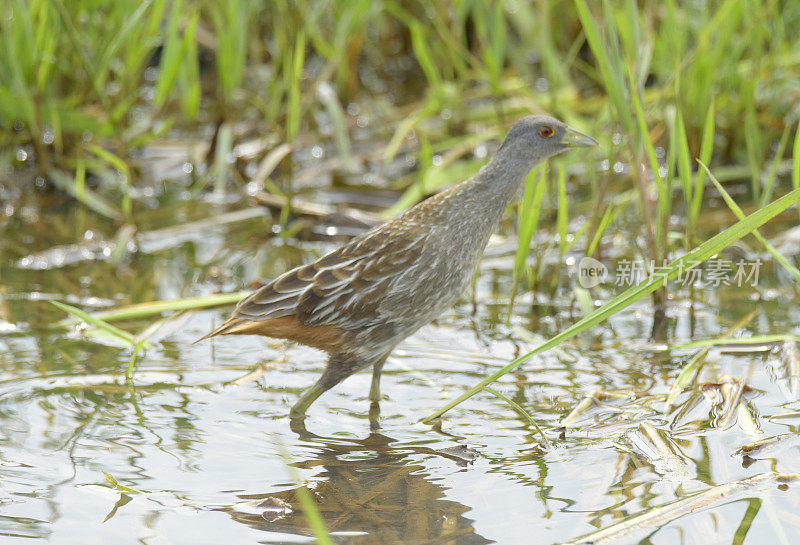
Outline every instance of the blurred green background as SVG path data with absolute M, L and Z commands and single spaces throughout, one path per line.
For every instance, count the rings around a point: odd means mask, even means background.
M 349 137 L 356 124 L 352 112 L 367 108 L 381 125 L 375 136 L 392 141 L 380 159 L 389 161 L 410 131 L 415 131 L 420 148 L 451 149 L 478 125 L 497 133 L 522 113 L 541 109 L 588 130 L 604 142 L 603 154 L 610 160 L 634 161 L 645 138 L 667 149 L 672 133 L 682 124 L 691 156 L 699 156 L 706 113 L 714 109 L 713 163 L 740 166 L 736 172 L 752 180 L 753 196 L 760 200 L 770 159 L 789 154 L 790 131 L 800 112 L 800 3 L 789 1 L 732 0 L 695 2 L 659 1 L 441 1 L 272 1 L 4 0 L 0 12 L 0 172 L 5 183 L 20 183 L 20 169 L 51 177 L 54 170 L 67 174 L 58 183 L 83 198 L 83 174 L 103 176 L 109 167 L 117 172 L 115 205 L 127 214 L 131 205 L 123 202 L 137 182 L 137 171 L 124 168 L 130 155 L 166 133 L 181 131 L 188 135 L 212 126 L 215 144 L 235 146 L 244 134 L 274 135 L 274 142 L 294 143 L 303 133 L 334 140 L 345 164 L 352 167 Z M 647 129 L 636 124 L 633 97 L 640 99 Z M 219 128 L 238 124 L 231 137 L 220 143 Z M 248 178 L 232 169 L 234 184 Z M 417 168 L 429 167 L 422 152 Z

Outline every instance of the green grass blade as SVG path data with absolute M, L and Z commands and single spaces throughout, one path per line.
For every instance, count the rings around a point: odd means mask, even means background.
M 157 107 L 162 107 L 175 85 L 184 56 L 183 51 L 184 43 L 180 36 L 179 27 L 182 8 L 182 0 L 176 0 L 171 10 L 167 23 L 166 35 L 159 67 L 159 73 L 154 92 L 154 102 Z
M 211 7 L 210 11 L 217 39 L 216 57 L 217 65 L 217 72 L 224 100 L 229 103 L 233 101 L 235 92 L 242 82 L 247 54 L 247 41 L 250 29 L 250 16 L 255 3 L 245 0 L 229 0 L 223 3 L 212 2 L 206 4 Z
M 317 97 L 326 109 L 331 120 L 333 131 L 334 139 L 339 157 L 343 164 L 344 169 L 349 172 L 355 172 L 356 167 L 351 150 L 351 145 L 346 123 L 345 112 L 333 87 L 327 82 L 320 82 L 317 87 Z
M 110 474 L 104 471 L 103 470 L 103 474 L 105 478 L 114 488 L 123 492 L 137 494 L 141 494 L 146 492 L 139 490 L 121 484 Z
M 200 80 L 199 56 L 197 41 L 195 36 L 199 20 L 199 13 L 194 13 L 189 22 L 184 32 L 183 43 L 184 62 L 182 64 L 179 76 L 179 80 L 181 87 L 180 105 L 185 116 L 191 119 L 196 119 L 198 115 L 202 98 L 202 92 Z
M 553 450 L 553 445 L 546 436 L 544 432 L 535 420 L 521 406 L 511 399 L 503 394 L 489 387 L 485 387 L 486 391 L 497 397 L 505 402 L 527 422 L 536 429 L 540 436 L 545 447 L 549 450 Z
M 442 85 L 440 76 L 433 59 L 430 49 L 429 49 L 422 25 L 418 21 L 413 21 L 409 26 L 409 30 L 411 37 L 412 47 L 418 61 L 432 89 L 433 94 L 439 98 L 442 94 Z
M 777 176 L 778 167 L 783 157 L 784 152 L 789 140 L 790 132 L 789 127 L 787 124 L 779 141 L 778 147 L 772 160 L 766 177 L 764 181 L 764 187 L 760 202 L 761 207 L 771 198 Z
M 230 174 L 232 169 L 228 160 L 233 148 L 233 132 L 231 126 L 224 122 L 219 129 L 218 134 L 214 157 L 214 162 L 212 167 L 214 186 L 214 194 L 218 196 L 224 195 L 226 186 L 230 178 Z
M 712 97 L 711 103 L 707 113 L 704 125 L 700 154 L 700 159 L 704 165 L 708 165 L 712 156 L 715 132 L 715 102 Z M 694 225 L 696 225 L 696 220 L 699 216 L 703 197 L 705 181 L 705 169 L 698 169 L 694 182 L 694 188 L 692 194 L 692 201 L 689 210 L 689 217 L 694 219 Z
M 87 148 L 98 157 L 106 161 L 119 171 L 122 176 L 122 190 L 123 194 L 122 203 L 122 212 L 126 221 L 132 222 L 131 176 L 130 169 L 125 161 L 111 152 L 97 145 L 92 144 Z
M 609 227 L 635 196 L 635 192 L 631 190 L 617 196 L 606 209 L 587 248 L 586 253 L 587 256 L 593 256 L 600 242 L 605 231 Z
M 57 169 L 52 169 L 49 173 L 49 178 L 55 185 L 75 198 L 90 209 L 110 219 L 119 221 L 123 219 L 122 213 L 113 205 L 104 198 L 94 191 L 85 187 L 84 182 L 85 176 L 74 178 L 65 172 Z
M 101 319 L 73 306 L 57 301 L 48 301 L 53 305 L 62 310 L 74 316 L 87 323 L 91 324 L 108 333 L 118 339 L 123 341 L 131 347 L 135 347 L 137 343 L 133 335 L 112 325 Z
M 632 91 L 631 98 L 636 119 L 636 126 L 643 144 L 648 161 L 656 186 L 658 195 L 657 206 L 657 214 L 654 231 L 656 256 L 665 256 L 664 249 L 666 236 L 667 222 L 671 207 L 671 192 L 666 181 L 660 171 L 660 167 L 654 146 L 651 140 L 638 91 Z M 633 74 L 629 72 L 628 76 L 632 89 L 634 84 Z M 642 206 L 644 211 L 646 199 L 641 194 Z M 648 221 L 653 221 L 649 218 L 644 219 Z
M 382 158 L 384 162 L 388 163 L 393 159 L 400 149 L 405 139 L 408 135 L 420 122 L 436 112 L 439 108 L 439 102 L 432 94 L 428 99 L 424 101 L 422 107 L 414 111 L 398 123 L 393 135 L 388 144 Z
M 800 284 L 800 271 L 768 241 L 762 236 L 758 230 L 754 230 L 752 234 L 758 239 L 764 247 L 785 270 Z M 715 178 L 706 165 L 698 161 L 703 170 L 707 173 L 710 179 L 717 189 L 730 209 L 740 220 L 744 218 L 745 214 L 716 178 Z
M 290 457 L 288 451 L 281 443 L 278 447 L 279 452 L 284 462 L 288 474 L 297 487 L 293 490 L 311 532 L 314 536 L 318 545 L 333 545 L 333 541 L 329 535 L 322 516 L 313 497 L 307 488 L 298 470 L 290 464 Z
M 557 230 L 559 238 L 559 245 L 560 255 L 563 257 L 568 248 L 568 206 L 566 186 L 566 175 L 565 170 L 561 165 L 557 170 L 558 205 L 557 214 Z
M 422 420 L 429 421 L 440 416 L 482 390 L 485 386 L 492 383 L 529 360 L 533 356 L 550 349 L 600 323 L 615 314 L 640 300 L 683 272 L 698 265 L 800 201 L 800 189 L 795 189 L 726 229 L 688 253 L 670 263 L 661 274 L 651 276 L 645 281 L 628 289 L 592 313 L 531 351 L 517 358 L 502 368 L 485 378 L 472 388 Z
M 288 95 L 288 105 L 286 138 L 289 143 L 293 143 L 296 138 L 299 131 L 300 123 L 302 117 L 301 104 L 301 90 L 302 72 L 305 60 L 305 50 L 306 42 L 305 33 L 302 31 L 298 34 L 292 56 L 291 71 L 292 76 L 288 83 L 289 92 Z
M 798 124 L 793 147 L 792 180 L 793 187 L 796 188 L 800 187 L 800 124 Z
M 573 289 L 574 294 L 582 315 L 587 316 L 593 312 L 595 307 L 591 294 L 588 290 L 576 285 Z
M 101 56 L 95 60 L 95 79 L 94 86 L 99 89 L 103 87 L 107 82 L 108 74 L 112 63 L 120 50 L 131 40 L 131 36 L 135 34 L 137 29 L 141 26 L 141 22 L 146 12 L 151 6 L 151 2 L 142 2 L 134 12 L 129 14 L 124 22 L 116 32 L 110 35 L 110 40 L 106 46 Z
M 75 197 L 80 201 L 84 201 L 86 194 L 86 166 L 84 158 L 79 158 L 77 162 L 73 185 Z
M 129 382 L 132 378 L 137 358 L 140 351 L 148 345 L 148 339 L 156 333 L 168 323 L 178 318 L 185 313 L 181 311 L 176 313 L 166 316 L 149 324 L 145 329 L 134 337 L 136 344 L 132 352 L 126 372 L 125 377 Z
M 526 263 L 530 250 L 531 242 L 539 221 L 545 186 L 546 166 L 543 165 L 534 169 L 526 180 L 524 195 L 518 210 L 518 238 L 512 275 L 512 289 L 509 304 L 509 312 L 507 317 L 509 321 L 511 315 L 518 288 L 526 268 Z
M 669 347 L 672 350 L 710 346 L 722 346 L 771 345 L 787 341 L 792 342 L 800 342 L 800 336 L 789 334 L 772 334 L 770 335 L 764 335 L 745 337 L 728 338 L 724 337 L 709 339 L 704 339 L 673 346 Z
M 761 147 L 762 134 L 758 123 L 754 95 L 755 92 L 753 88 L 746 90 L 745 101 L 744 132 L 747 136 L 744 138 L 745 142 L 751 179 L 751 186 L 754 199 L 759 202 L 761 195 L 761 189 L 760 180 L 761 164 L 760 160 L 762 145 Z
M 691 210 L 691 204 L 694 199 L 693 194 L 692 173 L 691 160 L 687 135 L 682 115 L 679 109 L 675 112 L 675 121 L 673 130 L 676 132 L 677 143 L 678 166 L 677 171 L 682 186 L 687 212 Z M 690 212 L 687 223 L 687 230 L 690 234 L 694 232 L 696 217 L 692 217 Z
M 575 0 L 575 6 L 586 36 L 587 41 L 596 59 L 603 83 L 617 112 L 619 120 L 628 133 L 632 132 L 633 125 L 628 114 L 629 109 L 624 86 L 624 78 L 613 69 L 615 65 L 609 53 L 612 49 L 602 40 L 599 28 L 592 15 L 585 0 Z
M 795 189 L 800 188 L 800 124 L 798 124 L 793 147 L 792 177 L 792 184 Z M 800 207 L 798 207 L 798 212 L 800 215 Z
M 668 413 L 671 409 L 675 401 L 680 394 L 695 378 L 702 367 L 705 361 L 712 344 L 720 344 L 720 341 L 729 340 L 737 340 L 728 338 L 747 325 L 752 320 L 755 315 L 755 311 L 752 311 L 726 331 L 724 335 L 717 339 L 713 339 L 714 343 L 710 343 L 703 348 L 694 355 L 681 370 L 670 390 L 665 406 L 664 413 Z M 680 347 L 672 347 L 676 349 Z
M 206 295 L 175 300 L 159 301 L 136 304 L 111 310 L 92 313 L 90 316 L 99 320 L 112 321 L 121 321 L 148 317 L 166 312 L 199 309 L 205 309 L 233 304 L 250 294 L 250 290 L 230 293 Z
M 125 377 L 127 381 L 131 381 L 132 379 L 138 354 L 146 343 L 148 339 L 143 338 L 134 346 L 129 362 L 125 372 Z
M 514 265 L 514 281 L 517 282 L 521 279 L 526 260 L 530 252 L 531 241 L 538 225 L 544 193 L 545 186 L 546 166 L 537 167 L 531 174 L 525 188 L 525 195 L 519 211 L 519 227 L 518 242 Z

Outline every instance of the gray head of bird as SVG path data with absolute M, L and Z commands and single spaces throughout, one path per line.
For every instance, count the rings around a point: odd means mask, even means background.
M 555 118 L 544 115 L 531 115 L 519 119 L 508 132 L 502 146 L 498 151 L 498 155 L 503 155 L 505 160 L 512 160 L 529 165 L 533 165 L 547 158 L 573 148 L 597 146 L 598 142 L 593 138 L 572 128 Z

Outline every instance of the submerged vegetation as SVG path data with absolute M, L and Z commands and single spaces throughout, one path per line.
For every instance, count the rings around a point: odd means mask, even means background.
M 596 137 L 602 145 L 588 154 L 564 156 L 532 171 L 475 283 L 471 309 L 494 328 L 482 366 L 503 337 L 516 345 L 479 372 L 466 368 L 461 381 L 404 413 L 440 426 L 439 417 L 472 397 L 448 423 L 469 418 L 466 406 L 483 403 L 478 420 L 512 412 L 525 432 L 523 463 L 567 447 L 587 456 L 584 441 L 600 437 L 668 482 L 701 481 L 702 491 L 655 494 L 657 502 L 597 512 L 581 540 L 601 543 L 667 523 L 753 490 L 783 489 L 798 476 L 776 466 L 755 476 L 709 477 L 713 468 L 730 468 L 703 449 L 706 460 L 693 466 L 684 451 L 737 423 L 750 442 L 740 448 L 744 469 L 763 449 L 792 443 L 800 398 L 800 361 L 795 317 L 800 298 L 798 203 L 800 195 L 800 3 L 776 1 L 505 1 L 325 0 L 321 1 L 7 0 L 0 7 L 0 367 L 11 385 L 19 362 L 1 354 L 17 337 L 46 346 L 68 327 L 103 353 L 119 349 L 121 355 L 88 364 L 60 345 L 52 358 L 87 372 L 125 373 L 125 380 L 104 382 L 104 396 L 154 392 L 164 385 L 139 369 L 155 351 L 171 363 L 209 323 L 193 323 L 194 313 L 236 302 L 254 278 L 273 275 L 478 171 L 514 119 L 531 112 L 547 112 Z M 299 507 L 319 542 L 348 517 L 331 517 L 335 494 L 309 494 L 293 467 L 297 491 L 263 499 L 286 516 Z M 189 241 L 180 278 L 148 283 L 140 277 L 163 274 L 147 259 L 165 243 L 172 248 Z M 325 448 L 353 457 L 370 448 L 406 471 L 406 451 L 393 451 L 390 440 L 374 438 L 345 447 L 334 437 Z M 604 377 L 606 372 L 629 378 L 612 360 L 643 357 L 654 376 L 631 374 L 629 384 Z M 569 385 L 570 396 L 555 394 L 523 373 L 538 366 Z M 748 370 L 732 377 L 715 364 L 726 349 L 749 357 Z M 752 504 L 732 532 L 734 543 L 743 543 L 760 507 Z M 765 361 L 779 393 L 773 401 L 763 380 L 753 387 L 755 363 Z M 201 249 L 210 231 L 230 227 L 226 251 Z M 639 498 L 634 469 L 609 491 Z M 777 541 L 788 543 L 774 503 L 763 504 Z M 451 379 L 414 369 L 410 374 L 430 391 Z M 220 382 L 237 386 L 255 381 L 276 363 L 270 360 L 240 378 Z M 409 452 L 459 460 L 462 454 L 415 445 Z M 106 472 L 116 490 L 152 496 L 124 484 L 118 470 Z M 762 428 L 787 420 L 789 431 L 761 440 Z M 409 475 L 402 478 L 438 498 L 442 491 Z M 176 342 L 163 340 L 189 323 L 197 326 Z M 95 382 L 55 388 L 93 393 Z M 25 274 L 67 269 L 58 279 Z M 525 478 L 544 487 L 547 470 Z M 328 440 L 301 434 L 302 447 Z M 395 535 L 382 528 L 373 533 L 389 544 Z M 754 390 L 772 401 L 757 409 Z M 262 221 L 252 233 L 233 226 Z M 463 526 L 461 511 L 444 512 Z M 573 529 L 553 535 L 574 539 Z M 555 513 L 544 501 L 544 519 Z

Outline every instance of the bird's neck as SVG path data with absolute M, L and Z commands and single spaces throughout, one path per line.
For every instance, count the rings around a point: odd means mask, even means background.
M 518 160 L 519 155 L 513 153 L 504 146 L 500 148 L 491 161 L 482 168 L 472 179 L 476 192 L 482 193 L 482 198 L 492 205 L 491 208 L 495 211 L 498 218 L 516 196 L 520 186 L 534 166 L 531 162 Z
M 455 230 L 454 236 L 467 249 L 474 246 L 482 251 L 492 232 L 496 227 L 507 207 L 517 194 L 520 186 L 532 168 L 531 163 L 525 164 L 510 157 L 504 157 L 506 150 L 501 149 L 490 162 L 486 165 L 473 177 L 433 197 L 424 203 L 418 212 L 431 214 L 450 231 Z
M 440 223 L 457 228 L 463 225 L 473 226 L 465 233 L 485 232 L 486 240 L 499 221 L 504 211 L 517 194 L 520 186 L 534 165 L 529 161 L 519 161 L 519 154 L 502 146 L 489 163 L 471 178 L 444 191 L 426 200 L 404 214 L 406 220 L 419 221 Z
M 500 156 L 498 155 L 482 168 L 476 176 L 483 182 L 491 185 L 499 191 L 502 191 L 508 188 L 515 188 L 523 181 L 532 168 L 531 164 L 517 161 L 515 162 L 503 162 L 499 160 Z

